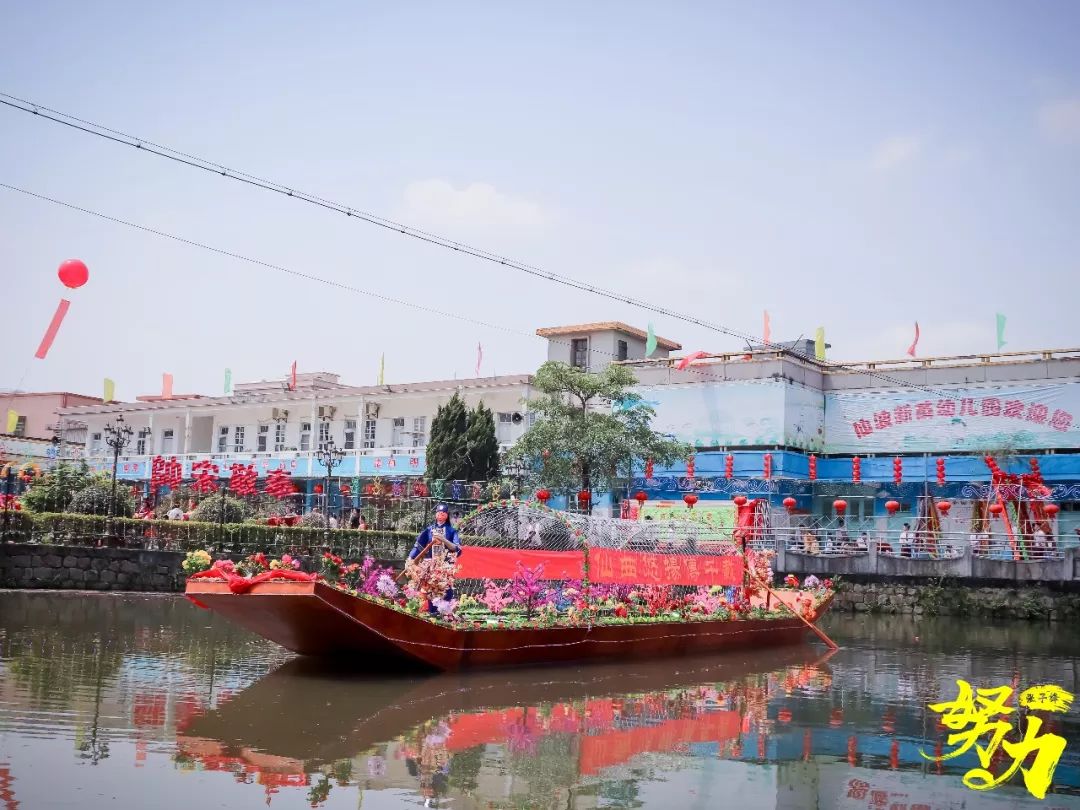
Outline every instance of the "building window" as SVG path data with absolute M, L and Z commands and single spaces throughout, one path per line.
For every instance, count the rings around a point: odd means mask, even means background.
M 330 422 L 326 421 L 321 421 L 319 424 L 318 437 L 318 448 L 321 452 L 326 447 L 330 440 Z
M 363 448 L 370 449 L 375 447 L 376 435 L 376 420 L 372 419 L 366 419 L 364 422 L 363 437 Z
M 513 419 L 513 414 L 500 412 L 497 416 L 496 432 L 498 443 L 505 444 L 510 443 L 513 439 L 512 433 L 514 424 Z
M 345 420 L 344 427 L 344 449 L 349 450 L 355 449 L 355 436 L 357 423 L 356 420 Z
M 14 432 L 13 436 L 25 436 L 27 419 L 25 415 L 18 415 L 16 421 Z
M 580 338 L 578 339 L 573 339 L 571 345 L 571 365 L 576 368 L 587 370 L 588 366 L 588 338 Z
M 227 451 L 227 444 L 230 427 L 226 426 L 220 426 L 217 444 L 217 452 L 223 454 Z
M 393 419 L 393 426 L 391 442 L 392 447 L 404 446 L 404 437 L 405 417 L 397 417 Z
M 412 447 L 422 447 L 426 446 L 426 416 L 413 417 L 413 424 Z
M 244 452 L 245 448 L 245 436 L 246 430 L 244 426 L 236 426 L 234 429 L 234 433 L 233 452 L 240 453 Z
M 101 451 L 102 433 L 91 433 L 90 454 L 92 455 L 96 455 Z
M 162 442 L 161 451 L 162 455 L 174 453 L 174 430 L 170 429 L 165 429 L 162 434 Z
M 286 435 L 286 424 L 283 422 L 278 422 L 275 426 L 274 451 L 282 451 L 285 449 Z
M 257 433 L 257 452 L 267 452 L 269 433 L 269 425 L 259 425 Z
M 149 430 L 145 429 L 140 429 L 137 435 L 136 448 L 136 455 L 146 455 L 147 442 L 147 438 L 149 435 Z
M 302 452 L 309 452 L 311 448 L 311 422 L 302 422 L 300 425 L 300 437 L 299 450 Z
M 628 359 L 628 343 L 624 340 L 617 340 L 617 361 L 624 361 Z

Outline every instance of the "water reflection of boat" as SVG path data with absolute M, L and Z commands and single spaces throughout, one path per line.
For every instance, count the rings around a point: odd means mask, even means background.
M 433 622 L 348 593 L 319 582 L 263 582 L 240 593 L 231 592 L 229 583 L 204 579 L 189 579 L 185 590 L 189 598 L 253 632 L 302 655 L 361 658 L 370 665 L 419 665 L 441 670 L 532 665 L 550 663 L 674 657 L 753 647 L 772 647 L 800 643 L 810 628 L 805 620 L 792 616 L 782 618 L 570 626 L 473 629 Z M 811 623 L 825 614 L 832 600 L 831 592 L 809 615 Z M 784 602 L 797 598 L 793 594 L 781 597 Z
M 728 656 L 636 663 L 631 670 L 617 664 L 483 673 L 449 673 L 430 677 L 400 676 L 376 678 L 357 674 L 353 669 L 313 659 L 295 659 L 252 685 L 220 708 L 195 719 L 184 732 L 186 739 L 212 739 L 238 750 L 247 748 L 311 763 L 330 762 L 353 755 L 375 744 L 393 739 L 435 718 L 473 717 L 457 724 L 464 740 L 466 727 L 476 744 L 504 739 L 497 734 L 482 740 L 484 723 L 498 726 L 497 718 L 524 718 L 539 705 L 552 706 L 620 696 L 683 689 L 792 668 L 826 672 L 819 652 L 803 644 L 744 656 Z M 728 710 L 724 721 L 739 729 L 742 721 L 733 710 Z

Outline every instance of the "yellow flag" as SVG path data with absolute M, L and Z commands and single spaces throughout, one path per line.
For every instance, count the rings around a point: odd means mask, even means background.
M 385 359 L 385 354 L 381 355 L 380 365 L 378 379 L 378 385 L 384 385 Z
M 115 382 L 111 379 L 105 377 L 104 384 L 103 399 L 105 403 L 115 401 Z
M 815 342 L 815 356 L 817 360 L 821 361 L 825 360 L 826 351 L 825 334 L 824 327 L 818 327 L 816 331 Z
M 14 434 L 18 423 L 18 414 L 16 411 L 8 409 L 7 413 L 6 428 L 5 432 L 9 434 Z

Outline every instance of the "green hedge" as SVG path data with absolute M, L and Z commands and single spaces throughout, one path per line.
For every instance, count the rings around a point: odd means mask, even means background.
M 218 524 L 192 521 L 146 520 L 115 518 L 113 534 L 126 546 L 186 551 L 202 548 L 247 553 L 258 551 L 284 553 L 292 550 L 323 549 L 328 547 L 336 553 L 345 553 L 352 557 L 367 554 L 380 559 L 403 559 L 414 543 L 416 535 L 412 533 L 380 531 L 331 530 L 328 544 L 322 529 L 299 527 L 273 527 L 256 524 L 226 524 L 219 530 Z M 55 544 L 86 545 L 106 536 L 109 522 L 107 517 L 65 513 L 29 513 L 12 511 L 7 539 Z

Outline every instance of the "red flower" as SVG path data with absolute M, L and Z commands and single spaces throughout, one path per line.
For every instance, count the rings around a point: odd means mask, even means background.
M 622 618 L 626 618 L 628 615 L 628 611 L 625 605 L 619 604 L 615 609 L 614 613 L 616 617 Z

